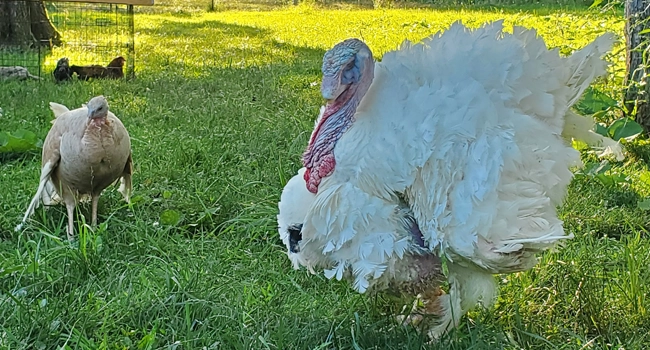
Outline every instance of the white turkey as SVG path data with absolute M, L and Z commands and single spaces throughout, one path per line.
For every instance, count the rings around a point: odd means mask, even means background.
M 357 292 L 390 290 L 420 296 L 424 305 L 415 311 L 434 316 L 428 334 L 435 338 L 456 325 L 461 316 L 480 302 L 489 306 L 496 293 L 494 274 L 524 271 L 536 265 L 536 254 L 555 246 L 567 237 L 555 208 L 562 203 L 573 174 L 569 168 L 581 165 L 579 152 L 571 147 L 571 138 L 579 139 L 622 158 L 620 145 L 591 131 L 594 120 L 574 114 L 570 108 L 595 78 L 606 73 L 606 63 L 602 58 L 614 42 L 613 34 L 606 34 L 568 57 L 561 57 L 557 49 L 549 50 L 535 31 L 515 26 L 512 34 L 504 32 L 501 20 L 472 31 L 459 23 L 416 44 L 405 42 L 398 50 L 386 53 L 381 62 L 375 62 L 368 46 L 358 39 L 348 39 L 334 46 L 323 56 L 321 93 L 325 100 L 303 159 L 304 168 L 285 185 L 279 205 L 279 232 L 295 268 L 323 269 L 326 278 L 348 279 Z M 448 294 L 441 293 L 440 286 L 445 277 L 449 283 Z M 447 271 L 443 273 L 442 260 L 446 261 Z

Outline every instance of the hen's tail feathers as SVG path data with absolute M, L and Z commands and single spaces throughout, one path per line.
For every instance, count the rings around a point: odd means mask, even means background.
M 121 177 L 120 182 L 120 188 L 119 186 L 118 191 L 122 194 L 124 198 L 127 203 L 130 203 L 130 197 L 132 189 L 132 183 L 131 176 L 130 174 L 126 174 Z
M 565 117 L 565 122 L 562 134 L 563 137 L 568 140 L 574 139 L 582 141 L 595 150 L 600 157 L 611 155 L 615 157 L 617 161 L 621 161 L 625 158 L 621 144 L 613 139 L 603 136 L 593 131 L 595 123 L 594 118 L 587 116 L 581 116 L 571 111 L 568 111 Z
M 29 205 L 23 218 L 22 222 L 16 226 L 15 231 L 20 231 L 28 218 L 32 215 L 34 211 L 38 206 L 41 199 L 42 194 L 45 189 L 48 182 L 50 182 L 50 176 L 55 167 L 56 163 L 52 162 L 47 162 L 42 169 L 38 188 L 36 193 Z
M 129 155 L 121 178 L 120 179 L 120 186 L 118 190 L 123 196 L 126 202 L 130 204 L 130 198 L 132 191 L 132 178 L 133 168 L 132 159 L 132 155 Z
M 55 118 L 57 118 L 61 115 L 69 111 L 69 109 L 65 106 L 64 105 L 53 102 L 50 102 L 50 107 L 54 114 Z M 52 124 L 54 121 L 53 119 Z

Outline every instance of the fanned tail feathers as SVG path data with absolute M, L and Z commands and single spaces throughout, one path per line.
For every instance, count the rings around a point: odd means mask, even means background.
M 579 99 L 583 93 L 596 77 L 603 76 L 606 72 L 608 64 L 602 57 L 611 50 L 615 41 L 615 37 L 613 33 L 607 33 L 600 36 L 591 43 L 567 58 L 570 67 L 572 67 L 573 72 L 566 84 L 572 89 L 573 94 L 568 101 L 569 106 L 574 105 Z
M 605 33 L 584 48 L 576 52 L 567 58 L 571 67 L 573 67 L 573 72 L 566 85 L 572 88 L 573 95 L 569 98 L 568 105 L 573 106 L 580 98 L 584 92 L 595 78 L 605 74 L 608 63 L 602 58 L 607 52 L 611 50 L 616 39 L 614 34 L 610 33 Z M 595 123 L 594 119 L 589 116 L 581 116 L 569 110 L 565 113 L 564 127 L 561 135 L 566 139 L 576 139 L 584 142 L 592 148 L 598 151 L 599 156 L 613 155 L 619 162 L 625 158 L 620 143 L 596 133 L 593 130 Z

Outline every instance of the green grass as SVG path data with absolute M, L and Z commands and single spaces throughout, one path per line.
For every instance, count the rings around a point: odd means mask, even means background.
M 0 131 L 31 130 L 44 139 L 53 117 L 47 105 L 50 100 L 75 107 L 102 93 L 131 133 L 135 165 L 133 205 L 127 206 L 112 187 L 100 199 L 100 226 L 93 231 L 82 226 L 78 215 L 78 241 L 71 244 L 65 240 L 65 210 L 61 207 L 39 209 L 24 233 L 13 232 L 37 186 L 40 164 L 39 152 L 0 156 L 0 338 L 1 349 L 415 349 L 423 347 L 440 349 L 650 349 L 650 271 L 649 212 L 637 208 L 637 201 L 650 197 L 650 174 L 643 159 L 648 150 L 641 145 L 626 164 L 616 164 L 611 172 L 627 174 L 633 182 L 608 188 L 589 176 L 576 179 L 561 214 L 568 230 L 577 234 L 563 249 L 543 255 L 540 265 L 528 273 L 501 276 L 500 297 L 494 309 L 470 312 L 455 332 L 439 344 L 423 345 L 424 340 L 415 330 L 394 327 L 388 315 L 398 307 L 390 299 L 357 295 L 346 284 L 292 270 L 277 235 L 275 217 L 281 187 L 297 169 L 321 102 L 318 90 L 320 61 L 325 50 L 346 37 L 362 36 L 379 57 L 405 38 L 417 40 L 460 19 L 472 26 L 496 19 L 537 28 L 551 46 L 558 46 L 566 53 L 579 48 L 607 29 L 622 35 L 623 21 L 620 15 L 589 12 L 486 10 L 331 10 L 303 7 L 263 12 L 140 14 L 136 21 L 137 53 L 136 80 L 80 83 L 57 85 L 49 81 L 0 84 Z M 611 58 L 615 63 L 605 90 L 616 91 L 624 61 L 620 47 Z M 176 224 L 166 225 L 168 213 L 180 215 Z M 81 206 L 81 213 L 88 214 L 89 206 Z

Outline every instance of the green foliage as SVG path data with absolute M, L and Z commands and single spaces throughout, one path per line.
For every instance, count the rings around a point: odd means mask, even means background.
M 0 153 L 17 153 L 31 151 L 40 148 L 42 145 L 42 140 L 38 139 L 35 133 L 25 130 L 18 130 L 12 134 L 8 132 L 4 132 L 0 131 Z
M 642 161 L 646 163 L 650 163 L 650 140 L 640 139 L 636 139 L 633 141 L 624 143 L 625 148 L 629 155 L 633 157 L 638 161 Z
M 181 220 L 181 215 L 178 211 L 174 210 L 166 210 L 161 213 L 160 218 L 160 223 L 164 225 L 176 226 Z
M 300 159 L 322 102 L 318 89 L 323 51 L 344 38 L 358 35 L 368 42 L 378 57 L 407 38 L 415 41 L 460 19 L 472 27 L 504 17 L 507 28 L 514 24 L 536 27 L 549 44 L 565 54 L 583 46 L 608 29 L 622 36 L 622 16 L 582 10 L 560 11 L 540 7 L 533 10 L 325 10 L 308 6 L 272 11 L 244 11 L 143 14 L 137 16 L 137 79 L 128 81 L 102 81 L 61 84 L 50 82 L 3 82 L 0 88 L 0 105 L 8 112 L 1 119 L 5 130 L 31 130 L 42 140 L 51 126 L 50 100 L 76 108 L 93 96 L 103 93 L 132 136 L 135 169 L 133 202 L 127 206 L 112 187 L 100 198 L 99 227 L 89 228 L 82 218 L 89 215 L 89 205 L 83 203 L 76 214 L 77 241 L 69 244 L 65 237 L 66 216 L 64 207 L 39 208 L 23 232 L 13 232 L 39 182 L 40 158 L 29 153 L 0 163 L 0 343 L 2 349 L 468 349 L 650 349 L 648 302 L 650 279 L 649 211 L 642 205 L 650 196 L 650 175 L 642 158 L 650 152 L 644 140 L 622 140 L 633 153 L 630 162 L 602 164 L 591 153 L 582 154 L 586 163 L 595 163 L 575 179 L 560 214 L 567 230 L 577 236 L 558 251 L 542 255 L 540 264 L 529 272 L 500 276 L 500 296 L 494 309 L 474 311 L 464 318 L 456 331 L 436 344 L 429 344 L 415 329 L 397 326 L 390 317 L 401 309 L 393 300 L 356 294 L 346 284 L 292 269 L 276 232 L 277 202 L 284 184 L 300 168 Z M 621 78 L 622 50 L 612 56 L 612 76 L 597 89 L 612 96 Z M 608 132 L 624 138 L 631 132 L 610 128 L 617 118 L 613 110 L 599 119 Z M 596 178 L 601 174 L 625 177 L 626 181 L 606 186 Z M 55 49 L 47 61 L 76 53 Z
M 628 139 L 634 138 L 639 135 L 643 132 L 643 127 L 630 118 L 621 118 L 616 120 L 609 126 L 604 130 L 607 130 L 607 136 L 611 137 L 612 139 L 617 141 L 621 139 Z
M 599 120 L 602 122 L 596 123 L 594 131 L 599 134 L 612 139 L 626 144 L 641 135 L 643 131 L 642 127 L 632 119 L 625 117 L 618 117 L 622 109 L 619 102 L 604 92 L 592 86 L 588 88 L 582 97 L 574 107 L 582 114 L 591 115 L 595 120 Z M 623 173 L 613 169 L 608 159 L 598 161 L 591 159 L 585 163 L 584 168 L 580 169 L 576 172 L 576 177 L 584 177 L 596 179 L 606 186 L 613 186 L 630 183 L 630 178 Z M 608 126 L 605 121 L 614 119 Z
M 643 127 L 628 117 L 618 117 L 623 109 L 620 105 L 620 102 L 610 96 L 605 92 L 593 87 L 589 87 L 585 93 L 575 106 L 576 110 L 585 115 L 592 115 L 596 120 L 601 122 L 596 125 L 595 131 L 600 134 L 611 138 L 617 141 L 624 139 L 629 141 L 640 135 L 643 131 Z M 604 122 L 614 119 L 608 126 Z
M 606 93 L 592 86 L 589 86 L 579 101 L 573 107 L 583 114 L 593 114 L 601 117 L 606 113 L 615 110 L 619 107 L 619 102 L 615 99 L 611 97 Z

